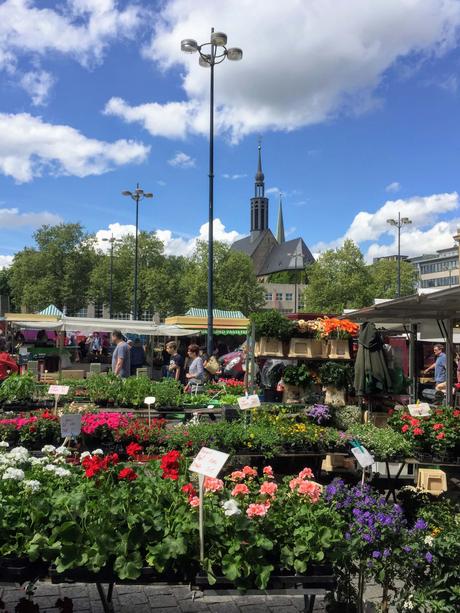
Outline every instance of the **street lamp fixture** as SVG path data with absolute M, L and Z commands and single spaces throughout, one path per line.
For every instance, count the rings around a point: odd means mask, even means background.
M 140 187 L 138 182 L 136 189 L 132 192 L 127 190 L 121 192 L 123 196 L 129 197 L 136 202 L 136 214 L 135 237 L 135 250 L 134 273 L 134 286 L 133 309 L 133 319 L 138 320 L 138 238 L 139 216 L 139 202 L 146 198 L 153 198 L 153 194 L 149 192 L 145 192 Z
M 398 243 L 397 262 L 397 297 L 400 297 L 401 293 L 401 250 L 400 245 L 401 229 L 404 225 L 408 225 L 413 222 L 407 217 L 401 217 L 400 212 L 398 212 L 398 219 L 387 219 L 387 223 L 392 226 L 397 228 Z
M 111 238 L 102 238 L 102 241 L 110 243 L 110 275 L 109 298 L 109 318 L 112 319 L 113 313 L 113 263 L 114 247 L 114 243 L 118 242 L 122 242 L 121 239 L 115 238 L 112 233 Z
M 210 119 L 209 142 L 209 182 L 208 239 L 208 290 L 207 309 L 208 313 L 207 322 L 207 349 L 208 355 L 212 355 L 213 349 L 213 234 L 214 208 L 214 67 L 227 59 L 231 61 L 240 61 L 244 55 L 240 48 L 227 48 L 227 35 L 222 32 L 215 32 L 212 27 L 209 42 L 199 44 L 195 39 L 189 38 L 181 40 L 181 50 L 188 54 L 199 53 L 198 64 L 205 68 L 210 68 Z

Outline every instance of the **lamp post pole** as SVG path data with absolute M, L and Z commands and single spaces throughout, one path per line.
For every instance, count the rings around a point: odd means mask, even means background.
M 210 41 L 199 45 L 195 39 L 185 39 L 181 41 L 181 51 L 191 54 L 198 51 L 200 67 L 210 68 L 210 114 L 209 137 L 209 186 L 208 227 L 208 285 L 207 308 L 207 348 L 208 356 L 212 355 L 213 349 L 213 308 L 214 304 L 213 233 L 214 209 L 214 67 L 226 59 L 237 61 L 242 59 L 242 50 L 238 48 L 227 48 L 227 35 L 221 32 L 215 32 L 212 27 Z
M 398 212 L 398 219 L 388 219 L 387 223 L 397 228 L 397 297 L 400 297 L 401 293 L 401 241 L 400 243 L 401 235 L 401 228 L 405 225 L 411 224 L 412 222 L 409 218 L 405 217 L 401 218 L 400 212 Z
M 146 198 L 153 198 L 153 194 L 149 192 L 144 192 L 140 187 L 138 182 L 137 187 L 133 192 L 129 191 L 123 191 L 122 195 L 130 197 L 135 201 L 136 205 L 135 243 L 134 270 L 134 284 L 133 307 L 132 317 L 135 321 L 138 317 L 138 237 L 139 215 L 139 202 Z

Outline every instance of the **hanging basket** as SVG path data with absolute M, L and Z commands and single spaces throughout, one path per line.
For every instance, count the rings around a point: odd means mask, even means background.
M 351 359 L 350 352 L 350 344 L 349 339 L 330 339 L 328 343 L 328 357 L 332 359 Z

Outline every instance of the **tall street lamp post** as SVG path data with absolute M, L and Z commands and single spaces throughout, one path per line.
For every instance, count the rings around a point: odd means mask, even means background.
M 134 281 L 133 315 L 132 316 L 134 320 L 138 320 L 138 236 L 139 202 L 146 198 L 153 198 L 153 194 L 149 192 L 145 192 L 139 187 L 139 183 L 137 183 L 137 187 L 133 192 L 129 191 L 122 191 L 123 196 L 131 197 L 136 203 L 136 214 L 135 237 Z
M 199 45 L 195 39 L 185 39 L 181 41 L 181 51 L 191 54 L 198 52 L 199 56 L 199 65 L 206 68 L 210 68 L 210 124 L 209 147 L 209 201 L 208 222 L 209 226 L 208 233 L 208 284 L 207 351 L 210 356 L 213 351 L 213 244 L 214 194 L 214 67 L 226 60 L 237 61 L 242 59 L 243 53 L 240 48 L 227 48 L 227 35 L 221 32 L 215 32 L 212 27 L 210 41 Z
M 110 274 L 109 297 L 109 316 L 112 320 L 113 312 L 113 260 L 114 242 L 121 242 L 121 240 L 116 238 L 112 234 L 110 238 L 101 238 L 105 242 L 110 242 Z
M 400 245 L 401 229 L 404 225 L 408 225 L 413 222 L 407 217 L 401 218 L 400 212 L 398 212 L 398 219 L 387 219 L 387 223 L 397 228 L 397 243 L 398 247 L 397 256 L 397 297 L 400 297 L 401 293 L 401 250 Z

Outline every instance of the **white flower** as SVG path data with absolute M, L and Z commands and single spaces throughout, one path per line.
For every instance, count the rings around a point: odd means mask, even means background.
M 424 543 L 427 545 L 431 546 L 433 544 L 434 540 L 434 539 L 431 535 L 427 535 L 424 539 Z
M 44 457 L 39 458 L 35 457 L 31 457 L 30 460 L 31 465 L 33 466 L 37 466 L 45 464 L 47 461 L 48 463 L 48 458 Z
M 2 479 L 5 480 L 10 479 L 14 480 L 18 480 L 20 481 L 24 479 L 25 475 L 24 471 L 23 470 L 11 467 L 8 467 L 3 474 Z
M 41 489 L 41 485 L 40 481 L 36 480 L 24 480 L 23 482 L 23 486 L 28 489 L 33 493 L 37 492 Z
M 221 504 L 224 510 L 224 514 L 227 516 L 232 516 L 241 514 L 241 511 L 236 501 L 232 499 L 231 499 Z
M 80 460 L 83 460 L 88 457 L 91 457 L 91 453 L 89 451 L 85 451 L 80 454 Z
M 71 471 L 70 471 L 67 469 L 60 467 L 56 467 L 55 472 L 56 475 L 60 477 L 66 477 L 71 475 Z
M 403 604 L 403 609 L 408 610 L 413 610 L 414 608 L 414 604 L 412 598 L 413 600 L 413 595 L 409 595 L 408 600 L 406 600 Z
M 56 447 L 53 445 L 49 445 L 51 444 L 47 445 L 46 445 L 41 449 L 42 453 L 44 453 L 50 455 L 55 453 L 56 451 Z
M 67 456 L 71 455 L 71 451 L 64 446 L 61 446 L 56 449 L 56 454 L 58 455 L 67 457 Z
M 57 467 L 53 464 L 47 464 L 47 465 L 43 467 L 43 470 L 49 471 L 54 473 Z
M 98 449 L 95 450 L 91 453 L 94 455 L 104 455 L 104 454 L 103 450 L 98 448 Z
M 6 441 L 0 441 L 0 449 L 5 449 L 9 447 L 9 443 Z
M 27 449 L 23 447 L 19 446 L 12 449 L 9 453 L 10 456 L 18 460 L 23 461 L 27 460 L 29 457 L 29 453 Z

